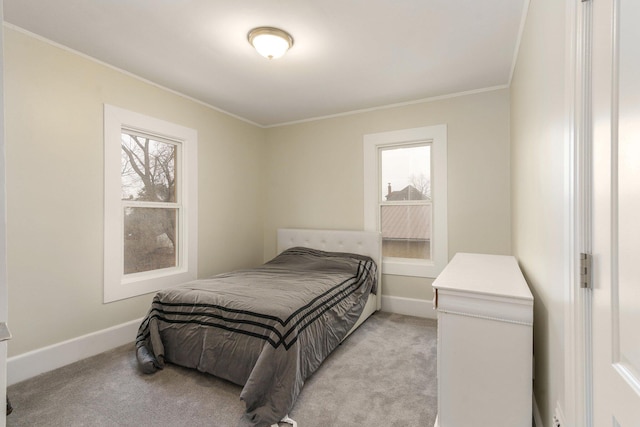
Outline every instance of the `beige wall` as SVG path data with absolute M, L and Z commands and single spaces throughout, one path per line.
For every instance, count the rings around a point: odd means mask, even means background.
M 109 304 L 102 304 L 103 260 L 103 164 L 102 107 L 107 103 L 197 129 L 199 136 L 199 277 L 259 263 L 275 255 L 275 234 L 277 227 L 344 228 L 363 229 L 363 134 L 439 124 L 448 124 L 448 175 L 449 257 L 459 251 L 510 254 L 509 91 L 502 89 L 292 125 L 262 129 L 78 55 L 5 26 L 7 167 L 9 314 L 14 337 L 9 346 L 10 355 L 16 355 L 142 317 L 148 309 L 151 294 Z M 384 295 L 431 300 L 430 280 L 398 276 L 384 276 Z
M 5 27 L 5 72 L 9 312 L 10 326 L 14 337 L 9 346 L 9 355 L 15 355 L 143 317 L 149 306 L 151 294 L 108 304 L 102 304 L 103 257 L 103 102 L 197 129 L 199 138 L 199 277 L 241 266 L 254 265 L 262 261 L 264 148 L 264 130 L 85 58 Z
M 510 254 L 509 96 L 507 88 L 491 91 L 405 106 L 361 113 L 267 129 L 267 199 L 265 211 L 264 255 L 266 260 L 275 254 L 275 230 L 280 227 L 336 228 L 363 229 L 363 135 L 372 133 L 441 124 L 448 124 L 448 207 L 449 257 L 458 252 L 479 252 L 497 254 Z M 432 299 L 431 280 L 397 276 L 385 276 L 383 280 L 383 294 L 411 298 Z
M 567 200 L 565 193 L 566 176 L 565 141 L 565 2 L 554 0 L 531 1 L 511 87 L 512 201 L 513 249 L 534 295 L 534 330 L 535 370 L 534 393 L 544 425 L 550 425 L 557 401 L 562 405 L 564 393 L 564 293 L 567 288 L 564 266 L 568 264 L 564 251 L 565 239 L 564 218 Z

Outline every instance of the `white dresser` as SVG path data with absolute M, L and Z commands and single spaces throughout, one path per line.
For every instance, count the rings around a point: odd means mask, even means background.
M 493 255 L 457 253 L 434 282 L 434 303 L 438 318 L 438 416 L 435 427 L 532 427 L 532 348 L 533 298 L 514 257 Z

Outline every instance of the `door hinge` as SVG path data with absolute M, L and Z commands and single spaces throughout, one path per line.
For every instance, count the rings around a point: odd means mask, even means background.
M 587 289 L 592 289 L 592 254 L 582 253 L 580 255 L 579 273 L 580 287 Z

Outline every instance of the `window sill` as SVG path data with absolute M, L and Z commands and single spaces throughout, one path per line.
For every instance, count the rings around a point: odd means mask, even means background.
M 397 258 L 383 259 L 382 266 L 382 274 L 432 278 L 436 278 L 444 266 L 439 266 L 433 261 L 428 261 Z

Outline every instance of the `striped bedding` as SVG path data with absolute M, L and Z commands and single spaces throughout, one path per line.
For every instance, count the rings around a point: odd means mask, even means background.
M 138 365 L 144 373 L 152 373 L 168 362 L 206 372 L 244 386 L 240 398 L 246 403 L 246 411 L 239 425 L 268 426 L 282 419 L 292 407 L 305 381 L 342 340 L 360 316 L 369 294 L 376 291 L 376 265 L 372 259 L 361 255 L 320 251 L 313 249 L 297 247 L 287 250 L 258 268 L 241 270 L 191 282 L 156 293 L 149 312 L 141 324 L 136 341 Z

